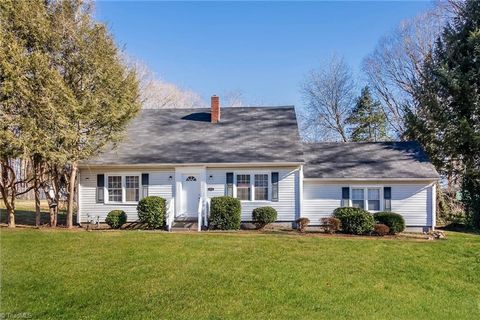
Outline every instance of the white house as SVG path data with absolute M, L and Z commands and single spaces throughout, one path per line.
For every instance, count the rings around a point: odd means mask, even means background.
M 252 221 L 252 209 L 262 206 L 272 206 L 278 211 L 278 222 L 292 223 L 299 217 L 308 217 L 313 225 L 320 225 L 320 218 L 330 216 L 335 208 L 342 206 L 359 206 L 371 211 L 390 210 L 403 215 L 409 229 L 418 231 L 435 228 L 435 185 L 440 177 L 417 142 L 356 143 L 321 143 L 303 144 L 300 139 L 294 106 L 270 107 L 220 108 L 218 97 L 213 95 L 211 109 L 177 109 L 143 110 L 129 126 L 125 139 L 114 148 L 110 148 L 94 159 L 80 165 L 78 192 L 78 223 L 84 223 L 94 216 L 103 222 L 109 210 L 122 209 L 127 213 L 129 221 L 137 220 L 136 206 L 140 198 L 149 195 L 160 196 L 168 200 L 168 225 L 180 220 L 198 220 L 198 228 L 208 223 L 208 202 L 211 197 L 229 195 L 241 199 L 243 222 Z

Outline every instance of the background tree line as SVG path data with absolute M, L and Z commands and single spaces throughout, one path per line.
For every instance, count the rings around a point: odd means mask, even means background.
M 419 140 L 440 174 L 445 186 L 438 195 L 440 217 L 446 220 L 465 219 L 471 225 L 480 228 L 480 62 L 480 1 L 461 1 L 438 2 L 435 8 L 399 25 L 395 31 L 382 38 L 373 52 L 364 59 L 363 70 L 366 81 L 361 93 L 357 96 L 357 86 L 349 66 L 340 58 L 336 56 L 319 68 L 311 71 L 306 77 L 301 88 L 306 106 L 302 118 L 302 127 L 305 138 L 309 140 L 345 141 Z M 457 190 L 461 190 L 461 203 L 457 199 Z

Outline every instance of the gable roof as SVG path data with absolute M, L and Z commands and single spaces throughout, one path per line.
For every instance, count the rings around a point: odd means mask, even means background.
M 427 178 L 438 179 L 439 176 L 434 167 L 421 147 L 419 143 L 411 141 L 409 142 L 387 142 L 365 143 L 308 143 L 304 145 L 304 155 L 306 162 L 304 169 L 304 174 L 305 178 L 350 178 L 354 179 L 365 178 L 371 179 L 400 178 L 418 178 L 422 179 Z
M 221 121 L 217 123 L 210 123 L 210 108 L 182 109 L 144 109 L 128 126 L 125 138 L 118 145 L 115 149 L 110 148 L 95 158 L 83 163 L 89 165 L 149 164 L 226 163 L 260 163 L 264 162 L 285 163 L 302 163 L 304 159 L 297 124 L 294 106 L 286 107 L 257 107 L 221 108 Z

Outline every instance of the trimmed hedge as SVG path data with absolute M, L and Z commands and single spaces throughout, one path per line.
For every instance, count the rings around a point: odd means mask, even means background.
M 214 197 L 211 199 L 211 203 L 209 223 L 209 227 L 213 229 L 224 230 L 236 230 L 240 229 L 241 217 L 241 205 L 240 200 L 229 196 L 223 196 L 219 197 Z
M 399 214 L 393 212 L 389 212 L 383 211 L 385 212 L 378 212 L 374 214 L 374 218 L 378 223 L 383 224 L 384 224 L 390 228 L 390 233 L 392 234 L 396 234 L 404 231 L 405 229 L 405 221 L 403 217 Z
M 267 225 L 276 221 L 277 219 L 277 211 L 272 207 L 266 206 L 268 207 L 260 207 L 253 210 L 252 215 L 253 219 L 255 222 L 258 228 L 262 229 Z
M 156 196 L 147 196 L 139 201 L 137 207 L 137 211 L 140 222 L 146 224 L 148 228 L 153 229 L 157 229 L 165 227 L 166 207 L 166 201 L 164 198 Z
M 374 219 L 372 215 L 368 212 L 360 208 L 346 207 L 341 207 L 336 209 L 335 208 L 333 215 L 341 221 L 342 229 L 345 233 L 354 234 L 363 234 L 368 233 L 374 230 Z
M 126 213 L 122 210 L 113 210 L 108 213 L 106 218 L 105 221 L 111 228 L 116 229 L 120 228 L 121 226 L 127 222 L 127 217 Z

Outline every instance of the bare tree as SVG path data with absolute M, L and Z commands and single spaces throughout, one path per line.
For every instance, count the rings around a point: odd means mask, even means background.
M 354 93 L 355 85 L 350 68 L 345 62 L 344 59 L 334 55 L 326 64 L 315 70 L 313 70 L 309 73 L 301 86 L 302 95 L 305 102 L 305 110 L 301 115 L 301 123 L 304 135 L 307 140 L 320 140 L 324 141 L 339 140 L 346 142 L 348 141 L 347 130 L 345 121 L 354 105 Z
M 452 7 L 446 2 L 438 2 L 434 9 L 423 13 L 409 20 L 404 21 L 391 33 L 381 38 L 374 51 L 363 60 L 363 69 L 367 77 L 368 84 L 372 88 L 374 96 L 381 101 L 391 130 L 397 136 L 401 138 L 405 131 L 404 115 L 408 111 L 415 111 L 415 103 L 413 98 L 414 88 L 423 76 L 423 63 L 434 47 L 437 38 L 446 22 L 452 14 Z
M 178 108 L 196 108 L 206 106 L 206 104 L 198 94 L 190 90 L 183 89 L 176 85 L 167 82 L 159 78 L 144 62 L 129 56 L 124 55 L 124 60 L 127 66 L 135 70 L 139 81 L 140 96 L 142 104 L 142 108 L 147 109 Z

